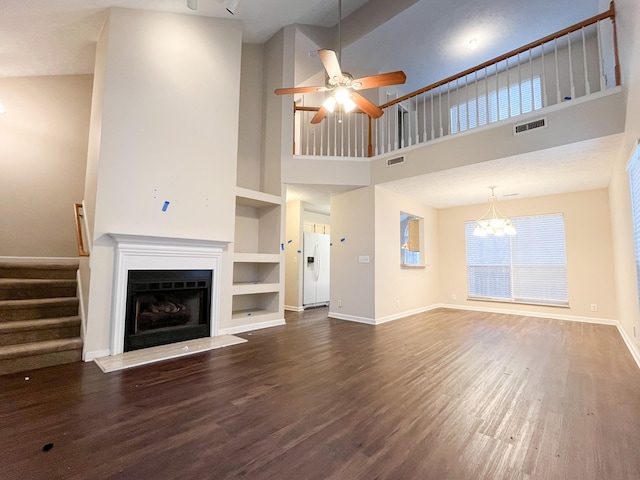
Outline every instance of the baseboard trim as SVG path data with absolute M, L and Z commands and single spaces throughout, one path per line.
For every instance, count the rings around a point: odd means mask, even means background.
M 340 320 L 343 320 L 370 325 L 376 325 L 375 319 L 368 318 L 364 317 L 360 317 L 342 314 L 337 313 L 329 311 L 328 317 Z
M 300 312 L 304 311 L 304 307 L 296 307 L 292 306 L 284 305 L 284 310 L 289 311 L 296 312 Z
M 629 336 L 628 336 L 626 332 L 622 326 L 618 321 L 616 325 L 621 336 L 639 369 L 640 367 L 640 351 Z
M 83 356 L 83 361 L 88 362 L 90 362 L 98 358 L 109 356 L 111 355 L 111 353 L 110 349 L 104 349 L 106 350 L 89 351 L 84 353 Z
M 274 327 L 279 326 L 286 325 L 285 319 L 278 319 L 276 320 L 268 321 L 251 324 L 237 326 L 219 329 L 219 335 L 232 335 L 261 329 Z
M 437 304 L 412 310 L 403 312 L 396 314 L 380 318 L 375 320 L 376 325 L 385 323 L 408 317 L 414 315 L 427 312 L 441 307 Z
M 640 351 L 627 334 L 619 321 L 610 319 L 553 314 L 526 311 L 510 310 L 482 307 L 445 304 L 439 304 L 436 308 L 446 308 L 460 310 L 475 311 L 487 313 L 500 313 L 521 316 L 528 316 L 532 317 L 554 319 L 566 321 L 607 325 L 615 326 L 619 332 L 628 350 L 640 370 Z

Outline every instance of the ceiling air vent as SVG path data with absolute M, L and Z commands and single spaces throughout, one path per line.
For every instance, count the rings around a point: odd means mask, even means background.
M 399 156 L 401 157 L 396 157 L 388 159 L 387 160 L 387 167 L 405 163 L 405 157 L 403 156 Z
M 514 127 L 514 135 L 521 134 L 535 129 L 542 128 L 547 128 L 547 120 L 545 116 L 544 118 L 538 119 L 527 123 L 516 125 Z

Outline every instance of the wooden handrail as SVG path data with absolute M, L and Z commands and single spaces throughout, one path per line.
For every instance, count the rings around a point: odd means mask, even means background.
M 85 249 L 84 242 L 82 232 L 82 228 L 81 221 L 83 214 L 81 211 L 83 207 L 81 203 L 75 203 L 74 205 L 77 240 L 78 248 L 78 256 L 89 257 L 89 252 Z
M 557 39 L 608 18 L 612 20 L 614 28 L 614 44 L 615 60 L 616 84 L 620 86 L 617 40 L 615 34 L 615 8 L 614 1 L 611 1 L 609 10 L 604 12 L 538 40 L 499 56 L 459 73 L 410 93 L 379 106 L 383 109 L 444 85 L 507 59 L 525 52 L 533 48 L 543 45 L 548 42 Z

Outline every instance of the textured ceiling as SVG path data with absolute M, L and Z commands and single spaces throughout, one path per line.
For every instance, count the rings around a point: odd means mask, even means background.
M 496 196 L 500 199 L 529 197 L 603 188 L 608 187 L 617 153 L 621 144 L 622 134 L 618 134 L 554 148 L 466 166 L 400 180 L 380 185 L 389 190 L 412 197 L 425 204 L 437 208 L 443 208 L 480 203 L 486 200 L 490 193 L 489 186 L 496 186 Z
M 338 13 L 338 0 L 241 0 L 234 16 L 230 15 L 219 0 L 198 0 L 198 8 L 195 12 L 186 7 L 186 0 L 0 0 L 0 77 L 92 73 L 95 59 L 95 44 L 109 7 L 116 7 L 236 19 L 243 22 L 243 42 L 248 43 L 263 43 L 284 26 L 297 23 L 331 27 L 337 23 Z M 348 15 L 363 5 L 368 0 L 343 0 L 343 17 Z

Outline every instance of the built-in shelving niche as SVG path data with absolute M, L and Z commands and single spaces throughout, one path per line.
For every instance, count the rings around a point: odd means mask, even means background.
M 256 317 L 264 316 L 274 314 L 278 314 L 279 310 L 279 292 L 269 292 L 267 293 L 235 294 L 233 297 L 232 318 L 235 320 L 246 319 L 256 320 Z

